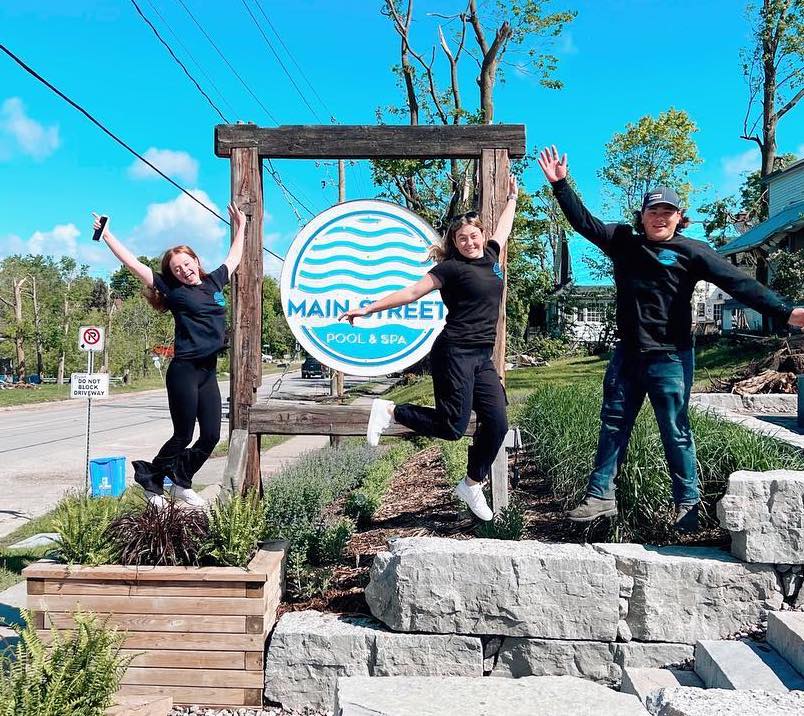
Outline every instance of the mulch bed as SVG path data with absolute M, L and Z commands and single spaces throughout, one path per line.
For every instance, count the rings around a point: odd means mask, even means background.
M 305 601 L 284 603 L 280 606 L 280 613 L 310 609 L 341 613 L 370 613 L 364 597 L 364 590 L 369 580 L 369 570 L 375 554 L 387 549 L 388 539 L 396 537 L 432 536 L 466 539 L 474 539 L 477 522 L 452 496 L 453 487 L 448 483 L 439 447 L 430 447 L 412 456 L 396 473 L 370 528 L 357 531 L 349 543 L 346 561 L 350 564 L 335 567 L 330 588 L 322 595 Z M 564 519 L 564 506 L 550 494 L 549 485 L 531 468 L 524 465 L 520 481 L 512 494 L 524 508 L 526 526 L 524 538 L 548 542 L 579 543 L 607 541 L 608 526 L 604 519 L 581 527 Z M 710 528 L 692 535 L 672 534 L 672 543 L 690 545 L 729 546 L 729 533 L 719 528 Z M 329 507 L 329 516 L 342 515 L 342 500 Z

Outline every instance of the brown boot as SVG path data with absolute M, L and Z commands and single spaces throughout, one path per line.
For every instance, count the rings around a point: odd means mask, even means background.
M 617 515 L 617 507 L 615 499 L 605 499 L 587 495 L 583 500 L 579 506 L 567 513 L 567 517 L 570 521 L 577 522 L 589 522 L 602 517 L 613 517 Z

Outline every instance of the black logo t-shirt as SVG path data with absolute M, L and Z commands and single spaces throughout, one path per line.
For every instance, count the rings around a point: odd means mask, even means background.
M 228 267 L 224 264 L 212 272 L 206 275 L 198 285 L 187 285 L 179 282 L 171 277 L 167 279 L 159 273 L 154 272 L 154 287 L 165 296 L 167 305 L 175 319 L 175 357 L 183 359 L 195 359 L 208 357 L 221 351 L 226 345 L 225 323 L 226 319 L 226 303 L 222 289 L 229 280 Z
M 488 241 L 484 249 L 484 255 L 476 259 L 469 259 L 460 255 L 437 264 L 430 271 L 442 284 L 440 292 L 448 313 L 442 335 L 455 344 L 474 346 L 494 345 L 496 337 L 496 329 L 503 289 L 503 272 L 499 263 L 500 246 L 495 241 Z

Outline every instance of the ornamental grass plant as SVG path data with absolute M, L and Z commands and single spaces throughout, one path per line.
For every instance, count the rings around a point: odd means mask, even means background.
M 583 497 L 594 460 L 599 432 L 602 389 L 600 383 L 588 381 L 565 386 L 546 384 L 534 391 L 519 410 L 516 419 L 523 429 L 529 460 L 539 475 L 548 480 L 553 494 L 566 509 L 574 506 Z M 627 454 L 617 482 L 618 518 L 612 522 L 609 538 L 615 541 L 633 541 L 642 542 L 666 540 L 671 533 L 670 522 L 672 503 L 671 482 L 658 429 L 652 409 L 647 401 L 634 426 Z M 766 436 L 760 435 L 708 413 L 691 409 L 690 419 L 696 444 L 704 523 L 714 524 L 715 503 L 722 497 L 729 474 L 738 470 L 804 469 L 804 457 L 798 449 Z

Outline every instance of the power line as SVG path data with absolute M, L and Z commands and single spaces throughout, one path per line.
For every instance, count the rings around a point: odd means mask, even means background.
M 255 26 L 262 36 L 278 63 L 289 79 L 291 83 L 305 104 L 318 121 L 321 122 L 321 118 L 309 102 L 278 54 L 272 44 L 255 17 L 245 0 L 241 0 L 242 3 L 252 20 Z
M 159 10 L 151 0 L 147 0 L 148 4 L 157 16 L 162 22 L 193 63 L 197 66 L 199 70 L 212 87 L 217 94 L 233 114 L 237 114 L 236 110 L 232 106 L 207 72 L 206 72 L 201 64 L 193 55 Z
M 235 76 L 251 96 L 258 103 L 265 113 L 274 124 L 280 124 L 271 113 L 236 70 L 192 13 L 183 0 L 176 0 L 184 9 L 198 28 L 223 60 Z
M 205 204 L 148 160 L 110 130 L 85 109 L 66 95 L 27 64 L 4 45 L 0 42 L 0 49 L 26 71 L 77 110 L 117 143 L 152 169 L 158 174 L 206 210 L 228 225 L 231 224 L 213 209 Z
M 221 111 L 209 96 L 202 88 L 179 58 L 176 55 L 166 41 L 162 37 L 156 28 L 144 14 L 135 0 L 130 0 L 137 12 L 150 28 L 159 41 L 167 50 L 171 56 L 181 68 L 185 74 L 192 82 L 203 96 L 225 123 L 228 123 Z
M 291 61 L 298 70 L 300 74 L 323 108 L 330 118 L 330 122 L 338 123 L 333 113 L 327 108 L 326 104 L 318 93 L 289 49 L 282 38 L 281 34 L 277 30 L 264 10 L 260 0 L 254 0 L 257 7 L 272 31 L 279 41 Z

